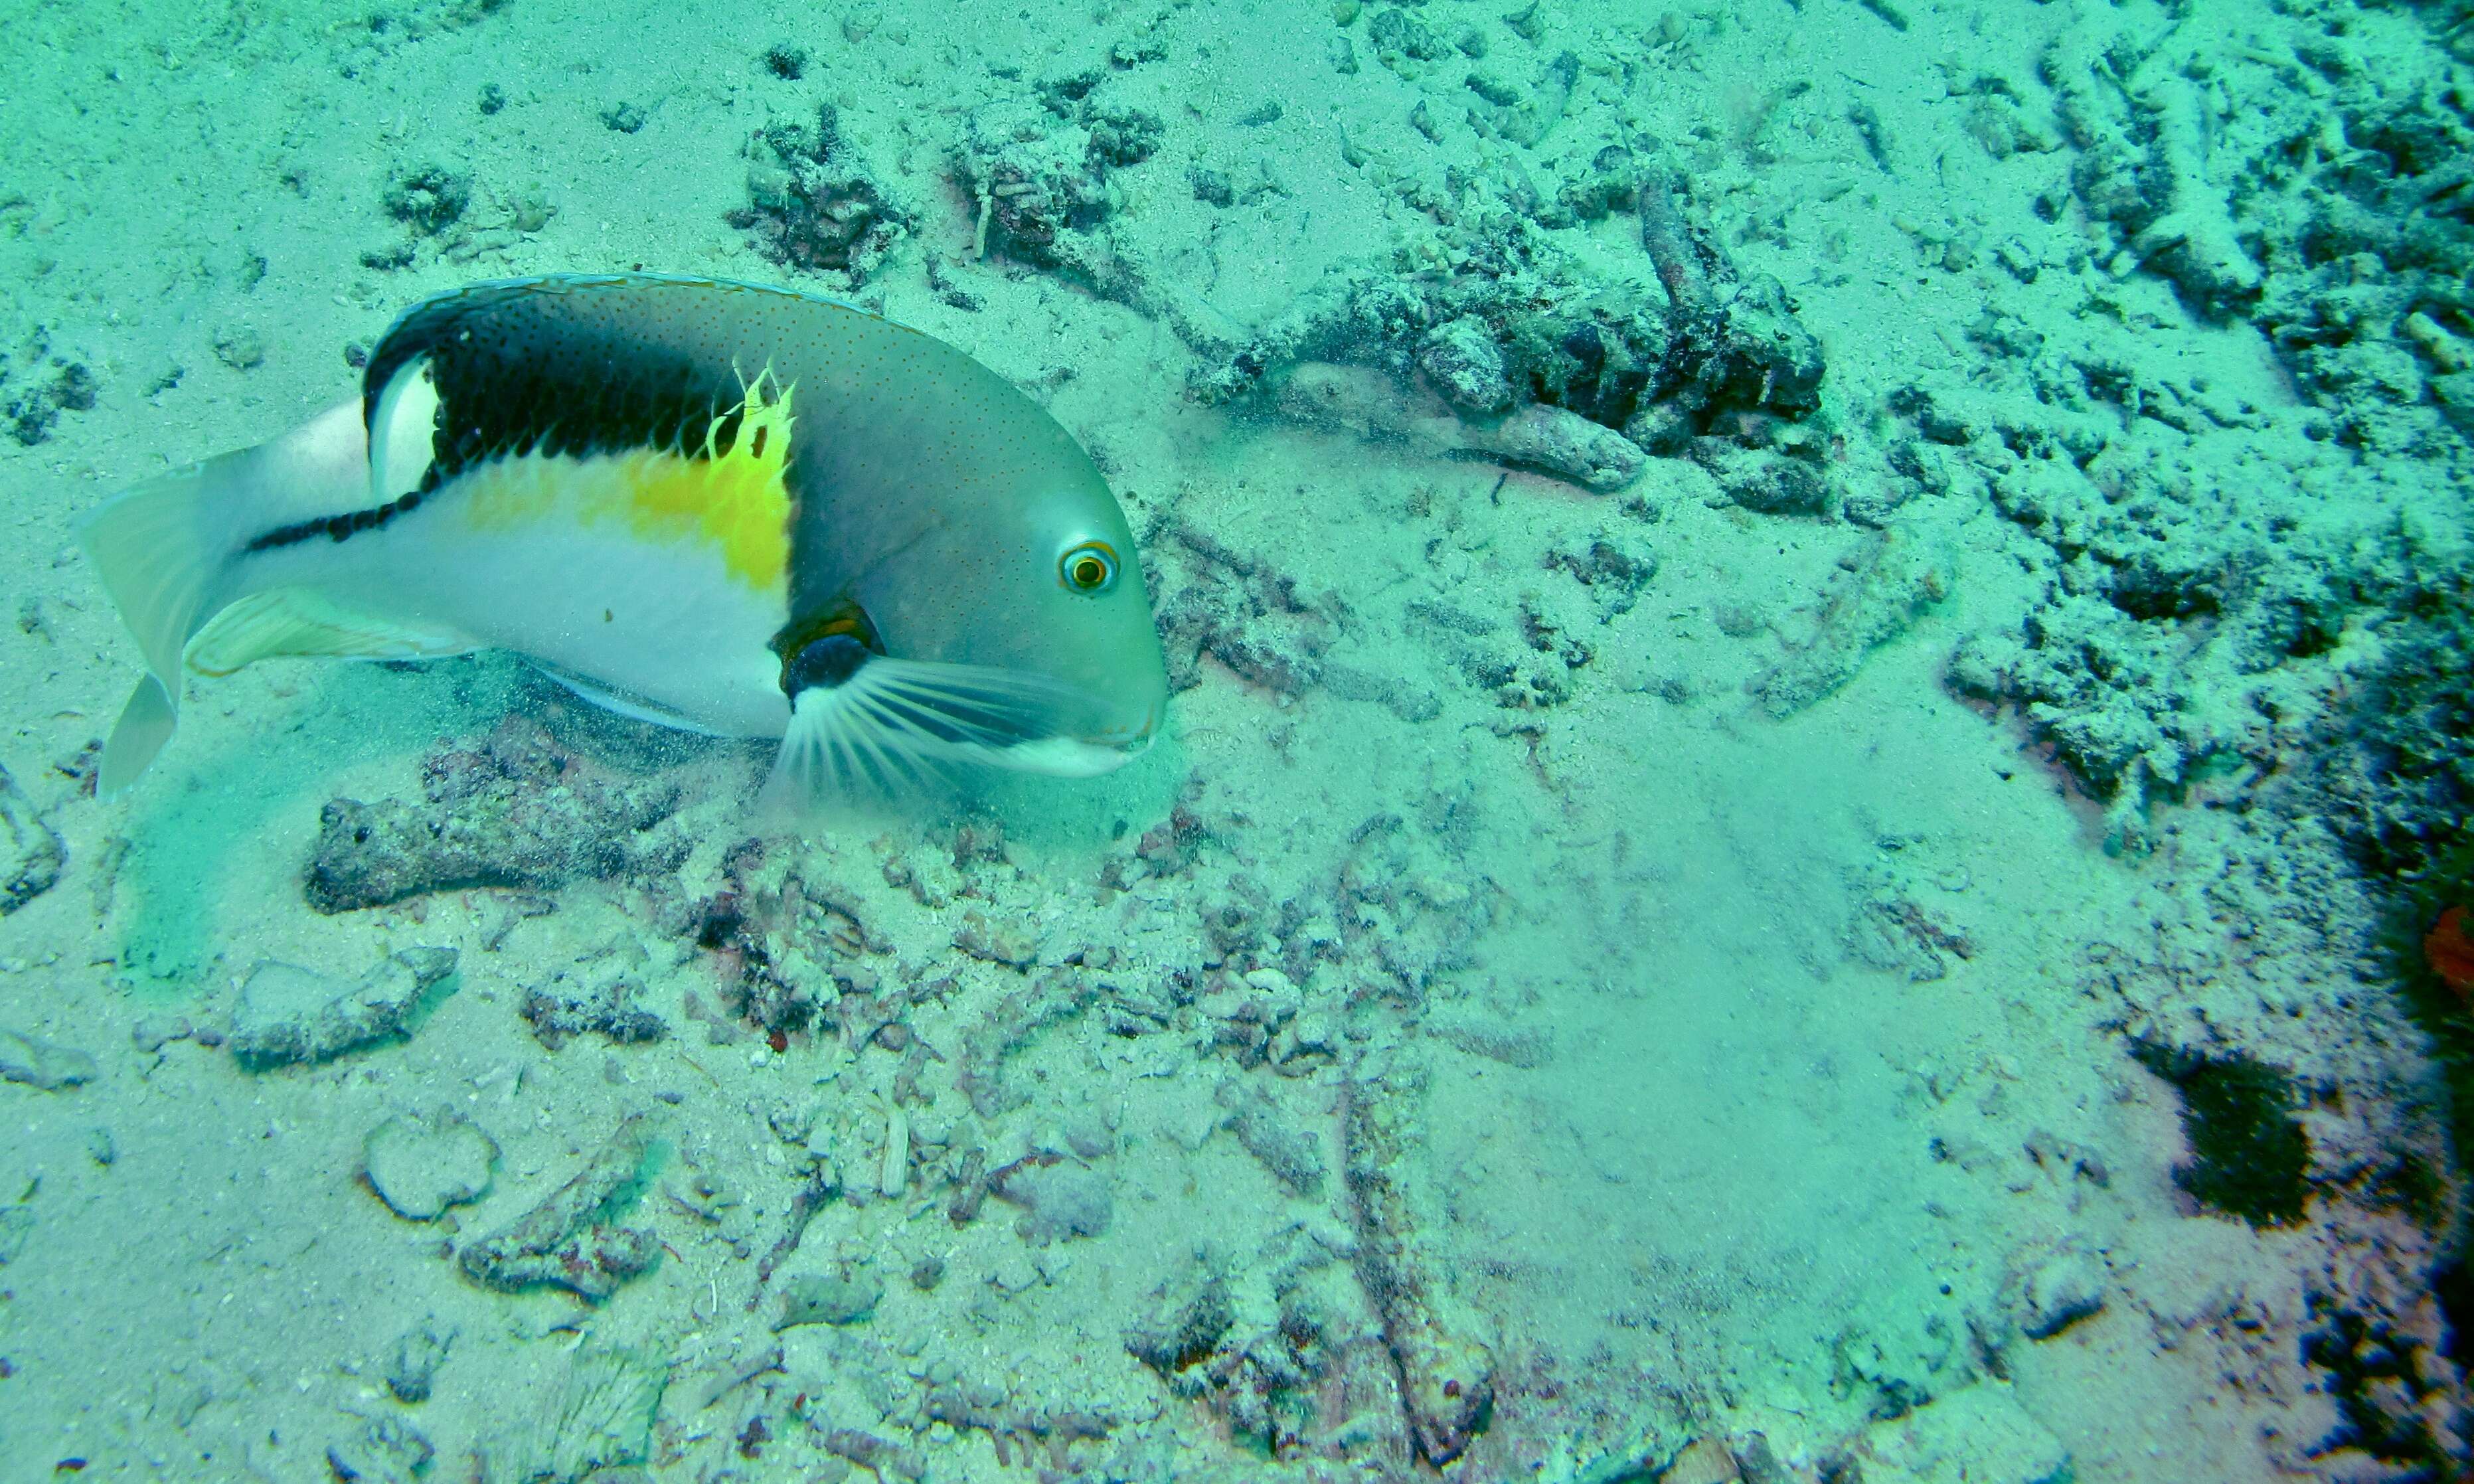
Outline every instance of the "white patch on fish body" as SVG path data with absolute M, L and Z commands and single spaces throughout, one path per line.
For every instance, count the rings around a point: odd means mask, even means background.
M 371 504 L 377 507 L 419 489 L 430 465 L 440 401 L 428 355 L 414 358 L 391 378 L 368 423 L 371 432 L 369 459 Z
M 383 596 L 382 610 L 407 621 L 439 623 L 658 707 L 718 735 L 780 737 L 791 715 L 769 642 L 780 628 L 786 598 L 780 586 L 750 587 L 708 542 L 640 535 L 625 523 L 593 516 L 623 457 L 570 458 L 506 457 L 466 472 L 414 509 L 323 554 L 327 585 Z M 513 506 L 527 512 L 522 520 L 476 519 L 476 512 Z

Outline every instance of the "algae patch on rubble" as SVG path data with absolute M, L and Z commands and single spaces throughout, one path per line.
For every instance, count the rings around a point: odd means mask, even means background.
M 2193 1157 L 2172 1172 L 2176 1184 L 2206 1208 L 2240 1218 L 2255 1227 L 2290 1225 L 2301 1221 L 2308 1194 L 2309 1140 L 2295 1113 L 2296 1096 L 2290 1079 L 2252 1058 L 2237 1054 L 2214 1057 L 2142 1044 L 2133 1051 L 2142 1062 L 2176 1088 L 2183 1102 L 2182 1123 Z

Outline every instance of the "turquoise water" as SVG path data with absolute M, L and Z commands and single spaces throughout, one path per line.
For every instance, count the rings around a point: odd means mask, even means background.
M 1892 1481 L 2456 1479 L 2468 1468 L 2455 1101 L 2474 977 L 2468 502 L 2474 378 L 2471 21 L 2461 6 L 1957 3 L 601 8 L 468 1 L 398 7 L 6 5 L 0 80 L 0 1480 L 1325 1479 Z M 785 823 L 758 804 L 775 746 L 619 716 L 534 669 L 560 636 L 518 623 L 482 652 L 373 664 L 286 655 L 186 681 L 179 734 L 126 793 L 97 797 L 100 750 L 144 662 L 78 531 L 117 490 L 286 433 L 353 397 L 399 312 L 479 280 L 640 272 L 762 282 L 852 303 L 953 345 L 1028 396 L 1104 474 L 1130 531 L 1173 691 L 1157 742 L 1090 779 L 989 768 Z M 509 567 L 424 550 L 338 591 L 375 604 L 427 582 L 509 614 L 605 573 L 511 530 Z M 1061 656 L 1075 645 L 958 562 L 898 596 Z M 234 485 L 211 564 L 307 511 Z M 775 663 L 720 626 L 658 641 L 687 672 Z M 606 575 L 613 596 L 677 613 L 686 558 Z M 861 376 L 862 396 L 958 398 L 900 367 Z M 623 421 L 567 382 L 546 426 Z M 938 448 L 861 427 L 858 453 L 925 464 Z

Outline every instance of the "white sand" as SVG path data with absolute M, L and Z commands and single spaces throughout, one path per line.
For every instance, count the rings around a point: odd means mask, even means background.
M 1875 558 L 1879 533 L 1732 508 L 1692 466 L 1659 459 L 1623 496 L 1178 395 L 1199 356 L 1172 327 L 1259 328 L 1338 265 L 1412 263 L 1445 232 L 1381 183 L 1508 157 L 1546 178 L 1621 134 L 1669 140 L 1695 207 L 1746 270 L 1779 276 L 1829 353 L 1848 479 L 1884 478 L 1885 395 L 1922 376 L 2018 396 L 2016 367 L 1972 335 L 1990 312 L 2040 325 L 2057 346 L 2120 343 L 2142 377 L 2258 409 L 2254 426 L 2189 433 L 2127 420 L 2131 442 L 2277 477 L 2316 458 L 2292 381 L 2249 328 L 2211 328 L 2144 274 L 2116 281 L 2077 207 L 2049 225 L 2030 210 L 2069 154 L 1979 143 L 1988 76 L 2060 144 L 2037 61 L 2060 27 L 2149 38 L 2165 12 L 1980 3 L 1547 10 L 1542 46 L 1488 4 L 1415 12 L 1446 36 L 1477 26 L 1488 64 L 1527 80 L 1569 47 L 1584 62 L 1567 116 L 1538 149 L 1479 147 L 1454 56 L 1418 83 L 1379 66 L 1359 18 L 1358 72 L 1332 66 L 1328 7 L 606 8 L 410 12 L 374 36 L 356 9 L 13 6 L 0 19 L 1 399 L 45 376 L 46 355 L 91 367 L 101 392 L 46 442 L 0 442 L 0 759 L 67 843 L 61 885 L 0 923 L 0 1027 L 85 1050 L 85 1085 L 0 1086 L 0 1196 L 29 1221 L 0 1301 L 0 1478 L 314 1479 L 368 1452 L 369 1418 L 418 1431 L 429 1479 L 572 1475 L 551 1416 L 579 1354 L 638 1350 L 668 1382 L 651 1438 L 659 1479 L 836 1477 L 827 1433 L 885 1438 L 941 1480 L 1013 1477 L 988 1431 L 931 1423 L 939 1387 L 990 1387 L 1038 1461 L 1089 1478 L 1407 1477 L 1401 1409 L 1342 1178 L 1342 1083 L 1409 1099 L 1414 1135 L 1395 1175 L 1422 1212 L 1421 1267 L 1455 1325 L 1488 1343 L 1496 1392 L 1488 1425 L 1455 1477 L 1610 1478 L 1758 1430 L 1784 1472 L 1851 1455 L 1867 1480 L 2371 1478 L 2302 1353 L 2308 1291 L 2430 1316 L 2434 1237 L 2331 1193 L 2282 1229 L 2197 1211 L 2171 1171 L 2186 1156 L 2172 1088 L 2129 1058 L 2122 1026 L 2284 1049 L 2352 1100 L 2313 1113 L 2324 1159 L 2363 1130 L 2400 1127 L 2435 1151 L 2420 1042 L 2377 985 L 2351 985 L 2357 898 L 2316 891 L 2333 931 L 2282 927 L 2265 846 L 2200 803 L 2159 804 L 2148 853 L 2109 855 L 2106 821 L 2014 722 L 1954 699 L 1941 681 L 1962 635 L 2014 629 L 2045 579 L 1982 499 L 1923 499 L 1891 525 L 1896 560 L 1947 574 L 1947 593 L 1838 690 L 1783 721 L 1746 687 L 1826 631 L 1825 607 Z M 946 1058 L 906 1110 L 916 1161 L 898 1200 L 866 1199 L 900 1058 L 826 1039 L 723 1044 L 681 1007 L 719 999 L 719 971 L 676 930 L 722 884 L 758 757 L 698 745 L 672 762 L 694 848 L 674 882 L 584 883 L 509 930 L 505 892 L 321 916 L 303 904 L 320 807 L 332 797 L 414 797 L 428 749 L 552 695 L 502 659 L 406 670 L 280 662 L 192 689 L 183 731 L 129 799 L 99 806 L 63 768 L 107 726 L 135 672 L 135 650 L 75 552 L 69 525 L 110 492 L 169 463 L 263 440 L 356 385 L 341 353 L 420 296 L 477 277 L 631 266 L 779 280 L 722 214 L 747 201 L 740 143 L 826 99 L 916 225 L 860 293 L 1033 388 L 1104 462 L 1151 548 L 1154 593 L 1197 601 L 1351 680 L 1281 695 L 1207 657 L 1151 756 L 1092 785 L 1006 785 L 1007 863 L 956 866 L 934 817 L 791 849 L 891 952 L 866 957 L 888 985 L 955 983 L 907 1014 Z M 1165 304 L 970 252 L 976 206 L 954 160 L 1006 119 L 1042 116 L 1034 84 L 1097 68 L 1105 96 L 1165 121 L 1151 160 L 1112 172 L 1117 244 Z M 195 1039 L 133 1042 L 132 1026 L 220 1028 L 254 964 L 296 961 L 348 979 L 410 944 L 461 950 L 460 987 L 401 1043 L 309 1069 L 248 1073 Z M 627 1115 L 648 1112 L 670 1156 L 624 1221 L 671 1251 L 598 1306 L 476 1285 L 447 1255 L 535 1204 Z M 1163 1294 L 1219 1273 L 1235 1308 L 1223 1354 L 1278 1352 L 1282 1296 L 1339 1357 L 1282 1401 L 1304 1441 L 1276 1469 L 1218 1407 L 1178 1397 L 1128 1349 Z M 362 1140 L 400 1111 L 451 1107 L 504 1152 L 493 1193 L 442 1229 L 395 1217 L 360 1181 Z M 947 1215 L 960 1154 L 991 1166 L 1104 1129 L 1105 1232 L 1032 1246 L 992 1197 L 966 1227 Z M 1239 903 L 1255 919 L 1238 968 L 1328 938 L 1326 962 L 1292 991 L 1239 986 L 1114 1034 L 1117 999 L 1217 961 L 1204 914 Z M 546 1052 L 516 1014 L 530 988 L 626 970 L 670 1034 Z M 982 1118 L 956 1083 L 967 1039 L 1006 995 L 1051 982 L 1103 986 L 1031 1035 L 1003 1074 L 1023 1105 Z M 356 264 L 405 234 L 380 200 L 392 172 L 428 158 L 475 182 L 462 235 L 424 241 L 411 267 Z M 1520 637 L 1528 610 L 1589 649 L 1566 701 L 1515 712 L 1471 679 L 1466 652 L 1561 668 Z M 1216 1044 L 1248 995 L 1289 993 L 1333 1043 L 1284 1078 Z M 862 1261 L 886 1291 L 870 1319 L 769 1333 L 787 1278 Z M 1661 563 L 1627 614 L 1542 560 L 1605 533 Z M 857 1182 L 759 1296 L 756 1264 L 779 1237 L 813 1150 Z M 1283 1186 L 1224 1123 L 1249 1097 L 1320 1149 L 1319 1190 Z M 2027 1276 L 2076 1261 L 2102 1306 L 2045 1340 L 2017 1332 Z M 1602 280 L 1652 284 L 1628 210 L 1553 235 Z M 453 1337 L 427 1400 L 405 1404 L 381 1380 L 398 1338 L 426 1323 Z M 1144 876 L 1133 848 L 1187 789 L 1205 833 L 1188 870 Z M 1027 973 L 954 946 L 967 910 L 1038 944 Z M 2222 18 L 2273 48 L 2304 23 L 2242 7 Z M 1221 170 L 1238 191 L 1223 210 L 1193 199 L 1190 167 Z M 781 1365 L 703 1404 L 716 1378 L 782 1345 Z M 759 59 L 788 40 L 812 52 L 795 82 Z M 1847 119 L 1868 106 L 1887 142 L 1878 164 Z M 2047 266 L 2031 284 L 1995 262 L 2004 241 Z M 1407 122 L 1420 97 L 1444 118 L 1431 146 Z M 1086 1413 L 1109 1430 L 1073 1441 L 1056 1419 Z

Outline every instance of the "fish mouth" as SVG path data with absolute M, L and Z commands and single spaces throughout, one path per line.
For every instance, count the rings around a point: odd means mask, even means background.
M 1128 761 L 1147 751 L 1155 739 L 1163 718 L 1164 704 L 1155 701 L 1147 708 L 1140 723 L 1132 728 L 1111 727 L 1077 739 L 1082 745 L 1116 753 L 1122 761 Z
M 1156 738 L 1162 718 L 1162 705 L 1153 703 L 1137 725 L 1111 727 L 1073 736 L 1028 737 L 1007 749 L 1000 765 L 1020 770 L 1067 777 L 1090 777 L 1112 771 L 1146 752 Z

